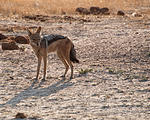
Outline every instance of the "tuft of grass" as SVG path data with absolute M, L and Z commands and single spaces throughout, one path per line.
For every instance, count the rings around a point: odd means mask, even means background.
M 131 78 L 134 79 L 140 79 L 140 76 L 138 75 L 132 75 Z
M 94 70 L 90 68 L 91 69 L 82 69 L 82 67 L 79 71 L 79 74 L 83 74 L 81 75 L 86 74 L 89 72 L 92 72 Z
M 109 68 L 108 71 L 109 74 L 116 74 L 116 73 L 114 69 Z
M 149 77 L 145 75 L 133 74 L 135 75 L 131 75 L 126 78 L 126 79 L 130 79 L 131 80 L 136 79 L 140 82 L 145 82 L 149 81 Z
M 139 82 L 147 82 L 148 81 L 148 77 L 144 76 L 142 76 L 140 81 L 139 79 Z
M 112 68 L 107 68 L 109 67 L 105 68 L 108 69 L 108 73 L 111 74 L 118 74 L 122 75 L 125 71 L 121 70 L 117 70 Z
M 26 48 L 24 47 L 26 46 L 22 46 L 21 48 L 20 46 L 20 51 L 24 52 Z
M 150 57 L 150 51 L 148 54 L 148 57 Z
M 0 73 L 0 77 L 2 77 L 6 75 L 4 73 Z

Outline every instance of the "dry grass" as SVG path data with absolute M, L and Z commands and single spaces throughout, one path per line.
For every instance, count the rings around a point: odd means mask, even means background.
M 112 9 L 121 9 L 125 10 L 129 9 L 138 8 L 139 6 L 143 7 L 144 6 L 150 6 L 150 0 L 1 0 L 0 9 L 1 13 L 5 15 L 14 15 L 18 14 L 21 15 L 38 14 L 61 14 L 65 12 L 65 13 L 69 14 L 73 14 L 75 9 L 75 8 L 80 7 L 100 6 L 101 7 L 108 7 Z

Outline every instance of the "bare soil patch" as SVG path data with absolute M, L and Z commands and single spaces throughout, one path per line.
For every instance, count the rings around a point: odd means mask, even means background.
M 49 54 L 48 59 L 47 79 L 45 82 L 41 81 L 43 69 L 40 75 L 41 76 L 39 81 L 33 81 L 36 74 L 37 60 L 29 44 L 18 44 L 19 47 L 25 50 L 6 51 L 0 50 L 1 57 L 0 58 L 0 119 L 9 120 L 15 119 L 16 113 L 23 113 L 28 119 L 49 120 L 149 120 L 150 116 L 150 20 L 148 19 L 107 16 L 103 17 L 93 16 L 71 16 L 67 19 L 63 16 L 47 16 L 46 20 L 28 19 L 1 19 L 0 26 L 1 33 L 7 36 L 14 35 L 27 35 L 27 32 L 23 29 L 26 27 L 35 28 L 40 25 L 43 29 L 43 34 L 60 34 L 69 37 L 73 42 L 77 51 L 77 56 L 81 62 L 78 64 L 74 64 L 74 79 L 69 80 L 69 73 L 65 80 L 60 77 L 65 70 L 63 65 L 55 54 Z

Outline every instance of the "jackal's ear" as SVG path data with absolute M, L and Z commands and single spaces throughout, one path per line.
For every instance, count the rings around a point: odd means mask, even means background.
M 28 28 L 26 29 L 28 33 L 28 36 L 31 36 L 33 34 L 31 32 Z
M 41 30 L 41 26 L 39 26 L 36 32 L 36 33 L 40 34 Z

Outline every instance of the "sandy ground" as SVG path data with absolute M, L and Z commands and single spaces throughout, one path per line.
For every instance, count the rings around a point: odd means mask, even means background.
M 23 47 L 24 51 L 17 50 L 13 51 L 4 51 L 0 48 L 0 118 L 2 120 L 14 120 L 15 116 L 18 112 L 24 113 L 27 117 L 27 119 L 48 120 L 150 120 L 150 19 L 128 18 L 110 16 L 102 17 L 94 17 L 90 16 L 85 18 L 80 16 L 65 17 L 61 16 L 53 16 L 42 21 L 40 20 L 35 21 L 26 19 L 4 18 L 0 20 L 0 29 L 2 34 L 9 35 L 24 35 L 28 34 L 21 27 L 29 27 L 42 26 L 43 30 L 42 29 L 43 34 L 51 34 L 53 33 L 68 36 L 73 42 L 77 52 L 77 56 L 80 61 L 80 64 L 74 64 L 74 79 L 69 80 L 70 72 L 68 74 L 65 80 L 60 77 L 64 72 L 65 69 L 63 65 L 55 54 L 49 54 L 48 60 L 47 78 L 45 82 L 41 81 L 43 69 L 41 73 L 39 81 L 34 81 L 36 74 L 37 60 L 30 46 L 31 45 L 23 45 L 19 44 L 19 47 Z

